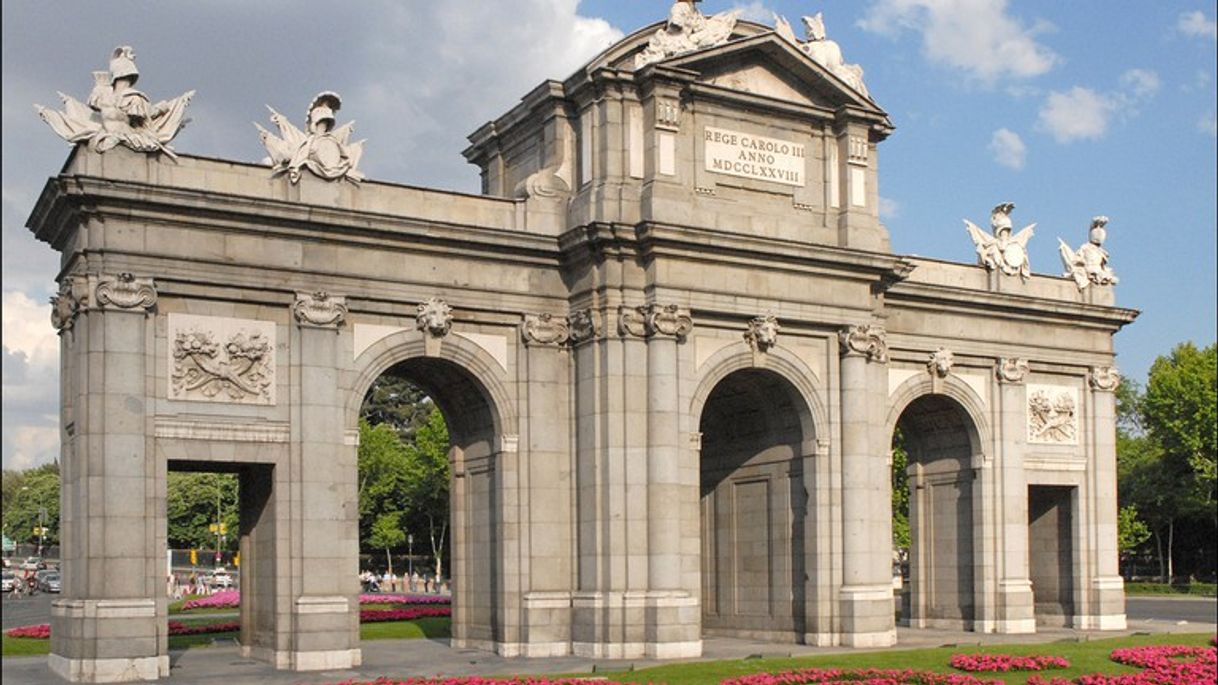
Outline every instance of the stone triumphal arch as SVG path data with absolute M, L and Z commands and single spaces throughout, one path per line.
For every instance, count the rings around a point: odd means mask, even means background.
M 890 446 L 898 429 L 908 445 L 913 546 L 902 621 L 986 632 L 1030 632 L 1044 622 L 1101 630 L 1125 625 L 1116 550 L 1113 334 L 1137 314 L 1115 306 L 1100 216 L 1085 246 L 1062 252 L 1072 278 L 1029 274 L 1026 247 L 1032 231 L 1013 232 L 1010 202 L 993 208 L 992 233 L 969 224 L 980 263 L 958 264 L 893 254 L 877 211 L 877 147 L 894 128 L 816 17 L 801 39 L 784 19 L 775 29 L 677 3 L 667 20 L 627 36 L 564 81 L 545 81 L 502 116 L 473 132 L 464 156 L 481 169 L 481 196 L 364 180 L 357 168 L 363 149 L 336 120 L 340 97 L 324 92 L 313 101 L 304 131 L 279 114 L 263 136 L 271 167 L 198 157 L 168 148 L 192 94 L 154 106 L 131 86 L 136 72 L 129 47 L 114 51 L 109 84 L 42 117 L 77 146 L 39 198 L 27 225 L 63 257 L 52 315 L 62 339 L 63 595 L 54 603 L 51 667 L 73 680 L 102 681 L 164 676 L 168 671 L 164 569 L 166 472 L 175 468 L 208 468 L 241 474 L 242 647 L 286 670 L 337 668 L 358 664 L 356 416 L 363 393 L 380 373 L 398 368 L 425 387 L 448 417 L 452 439 L 453 644 L 528 656 L 679 657 L 700 654 L 703 635 L 738 635 L 822 645 L 876 646 L 895 643 Z

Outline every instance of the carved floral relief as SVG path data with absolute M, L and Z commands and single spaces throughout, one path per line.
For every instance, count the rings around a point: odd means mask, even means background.
M 275 326 L 274 322 L 218 317 L 170 314 L 168 328 L 169 358 L 169 399 L 269 405 L 275 404 Z
M 1077 444 L 1079 427 L 1079 404 L 1077 388 L 1065 386 L 1031 385 L 1027 385 L 1027 401 L 1028 441 L 1032 443 L 1051 444 Z

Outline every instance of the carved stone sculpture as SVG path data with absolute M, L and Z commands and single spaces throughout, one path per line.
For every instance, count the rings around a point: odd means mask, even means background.
M 1063 240 L 1059 238 L 1059 252 L 1066 270 L 1064 275 L 1073 278 L 1080 291 L 1092 284 L 1105 286 L 1117 284 L 1118 280 L 1108 263 L 1108 252 L 1101 246 L 1107 237 L 1105 227 L 1109 220 L 1106 216 L 1097 216 L 1092 219 L 1089 234 L 1089 242 L 1081 246 L 1077 251 L 1073 251 Z
M 334 328 L 344 323 L 348 310 L 345 298 L 331 295 L 323 290 L 312 293 L 297 293 L 292 309 L 294 317 L 298 324 L 304 326 L 322 328 Z
M 812 16 L 803 16 L 802 21 L 804 25 L 806 38 L 803 42 L 797 39 L 789 22 L 783 16 L 775 15 L 775 29 L 778 34 L 792 43 L 819 64 L 843 81 L 858 93 L 869 98 L 869 93 L 863 79 L 864 72 L 860 65 L 846 63 L 839 45 L 834 41 L 827 39 L 822 13 L 819 12 Z
M 1121 376 L 1119 372 L 1115 367 L 1109 366 L 1100 366 L 1091 368 L 1089 382 L 1090 386 L 1093 390 L 1107 392 L 1114 392 L 1120 384 Z
M 993 236 L 988 235 L 969 220 L 965 219 L 966 229 L 974 242 L 978 258 L 978 263 L 992 271 L 996 269 L 1008 276 L 1018 274 L 1023 281 L 1030 277 L 1030 266 L 1027 250 L 1027 242 L 1034 234 L 1035 223 L 1030 224 L 1013 236 L 1010 214 L 1015 207 L 1014 203 L 1000 203 L 991 211 L 991 223 Z
M 163 152 L 172 157 L 177 157 L 168 144 L 188 121 L 184 118 L 185 110 L 196 91 L 190 91 L 174 99 L 153 104 L 147 95 L 133 88 L 140 75 L 134 61 L 135 55 L 130 46 L 119 46 L 113 50 L 108 71 L 93 71 L 94 86 L 85 104 L 61 92 L 59 94 L 64 106 L 64 111 L 52 110 L 36 104 L 37 113 L 60 137 L 74 144 L 83 143 L 95 152 L 103 153 L 120 144 L 140 152 Z
M 433 297 L 427 301 L 418 305 L 416 320 L 417 329 L 434 338 L 440 338 L 446 336 L 451 329 L 453 317 L 451 307 L 442 299 Z
M 315 96 L 308 109 L 306 121 L 306 133 L 299 130 L 283 115 L 269 107 L 272 122 L 277 125 L 280 135 L 275 135 L 255 123 L 260 133 L 260 139 L 270 155 L 264 162 L 272 166 L 273 174 L 287 173 L 291 183 L 299 182 L 303 169 L 307 169 L 320 178 L 328 180 L 346 179 L 356 183 L 365 177 L 356 168 L 362 155 L 364 141 L 348 142 L 354 126 L 353 121 L 336 128 L 335 114 L 341 107 L 341 99 L 336 93 L 325 91 Z
M 750 320 L 748 330 L 744 335 L 745 342 L 755 351 L 766 352 L 775 345 L 780 327 L 775 316 L 768 314 L 764 316 L 756 317 Z
M 1077 405 L 1072 389 L 1045 386 L 1028 389 L 1028 438 L 1030 442 L 1045 443 L 1073 444 L 1077 441 L 1078 426 Z
M 171 377 L 171 387 L 177 396 L 187 400 L 192 392 L 197 391 L 208 399 L 224 393 L 232 400 L 242 400 L 252 397 L 267 397 L 272 378 L 270 368 L 272 346 L 261 333 L 235 333 L 222 344 L 217 343 L 210 331 L 191 331 L 179 331 L 173 342 L 173 367 Z
M 623 337 L 630 336 L 642 338 L 647 336 L 646 315 L 646 308 L 641 306 L 637 307 L 631 307 L 624 305 L 619 306 L 618 327 L 618 334 Z
M 943 347 L 939 347 L 935 352 L 930 353 L 927 368 L 932 375 L 941 378 L 946 378 L 949 374 L 954 363 L 954 354 L 949 350 Z
M 71 280 L 67 280 L 61 286 L 58 293 L 49 299 L 52 306 L 51 317 L 52 324 L 58 331 L 63 332 L 69 330 L 73 327 L 75 319 L 81 308 L 81 303 L 74 293 Z
M 704 16 L 695 6 L 693 0 L 677 0 L 670 9 L 669 16 L 664 26 L 656 31 L 643 51 L 635 56 L 635 68 L 640 69 L 649 64 L 660 61 L 672 56 L 721 44 L 728 41 L 741 10 L 736 9 L 725 11 L 710 17 Z
M 1027 359 L 1015 357 L 1017 358 L 1000 358 L 995 369 L 996 376 L 999 381 L 1005 383 L 1022 383 L 1029 371 L 1029 365 Z
M 840 351 L 843 356 L 854 355 L 861 355 L 872 361 L 883 363 L 888 361 L 885 329 L 881 326 L 875 325 L 851 325 L 839 332 Z
M 674 304 L 665 305 L 651 304 L 646 309 L 646 330 L 649 335 L 661 335 L 685 338 L 692 330 L 692 319 L 688 311 Z
M 522 339 L 526 345 L 534 344 L 558 346 L 566 343 L 570 337 L 570 331 L 567 319 L 553 316 L 547 312 L 539 315 L 527 314 L 521 326 Z
M 137 278 L 132 273 L 124 272 L 114 276 L 101 276 L 96 289 L 96 304 L 101 307 L 125 310 L 141 309 L 146 310 L 156 304 L 157 294 L 151 279 Z
M 575 312 L 568 317 L 569 340 L 573 343 L 578 343 L 595 338 L 599 333 L 599 328 L 597 320 L 591 309 L 584 309 Z

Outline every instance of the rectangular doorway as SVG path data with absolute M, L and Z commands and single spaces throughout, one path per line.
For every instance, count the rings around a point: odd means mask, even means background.
M 1030 576 L 1034 596 L 1036 624 L 1047 626 L 1071 626 L 1075 614 L 1074 585 L 1074 554 L 1073 535 L 1075 486 L 1029 485 L 1028 490 L 1029 532 L 1028 539 Z

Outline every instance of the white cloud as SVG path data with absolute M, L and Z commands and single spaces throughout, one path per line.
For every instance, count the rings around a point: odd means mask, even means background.
M 891 219 L 900 215 L 900 205 L 896 200 L 880 195 L 878 201 L 878 210 L 879 214 L 882 219 Z
M 1016 170 L 1022 169 L 1026 161 L 1026 145 L 1018 134 L 1005 128 L 1000 128 L 994 132 L 988 147 L 993 156 L 995 162 L 1003 166 Z
M 1218 39 L 1218 22 L 1208 17 L 1200 10 L 1183 13 L 1178 18 L 1176 29 L 1181 33 L 1188 36 L 1206 38 L 1213 40 Z
M 56 423 L 49 425 L 21 425 L 5 429 L 4 442 L 4 469 L 22 470 L 53 461 L 58 458 L 60 443 L 59 429 Z
M 1027 78 L 1045 73 L 1061 60 L 1056 53 L 1035 40 L 1036 35 L 1048 29 L 1048 25 L 1042 22 L 1030 27 L 1007 13 L 1007 0 L 875 0 L 858 26 L 866 30 L 894 37 L 907 30 L 921 33 L 924 53 L 931 62 L 959 69 L 983 82 L 991 84 L 1003 77 Z
M 57 334 L 50 321 L 50 305 L 36 302 L 23 292 L 8 291 L 3 293 L 2 305 L 3 339 L 3 348 L 11 353 L 22 353 L 32 366 L 58 366 L 59 342 Z
M 1091 89 L 1076 86 L 1065 92 L 1052 91 L 1047 98 L 1038 115 L 1038 128 L 1050 134 L 1058 143 L 1066 143 L 1084 139 L 1098 139 L 1106 133 L 1112 116 L 1119 104 L 1112 99 Z
M 1126 71 L 1120 78 L 1121 85 L 1128 90 L 1133 97 L 1143 99 L 1151 97 L 1160 89 L 1161 81 L 1156 71 L 1136 68 Z
M 732 9 L 739 10 L 741 19 L 767 24 L 773 23 L 774 12 L 759 0 L 755 0 L 746 4 L 738 2 L 733 5 Z
M 1211 110 L 1200 118 L 1197 125 L 1199 131 L 1212 137 L 1218 137 L 1218 114 L 1215 110 Z
M 2 385 L 3 437 L 3 463 L 5 468 L 25 468 L 50 461 L 58 455 L 58 379 L 59 339 L 49 321 L 50 305 L 38 303 L 22 292 L 10 291 L 3 293 L 2 303 L 3 345 Z

